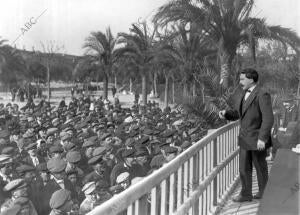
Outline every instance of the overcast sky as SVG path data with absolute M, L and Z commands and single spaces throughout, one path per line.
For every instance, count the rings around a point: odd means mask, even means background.
M 60 46 L 64 46 L 64 53 L 80 55 L 84 53 L 82 47 L 85 38 L 93 31 L 105 31 L 106 27 L 110 26 L 115 35 L 119 32 L 127 32 L 131 24 L 135 22 L 140 18 L 149 20 L 157 8 L 169 0 L 2 0 L 0 10 L 0 38 L 9 40 L 10 45 L 16 40 L 15 44 L 19 49 L 24 47 L 28 50 L 32 50 L 33 45 L 37 49 L 41 49 L 40 42 L 47 43 L 51 40 Z M 253 11 L 253 15 L 259 17 L 265 17 L 268 23 L 274 25 L 280 25 L 294 29 L 300 35 L 300 0 L 256 0 L 256 4 Z M 25 24 L 31 21 L 34 25 L 25 27 Z

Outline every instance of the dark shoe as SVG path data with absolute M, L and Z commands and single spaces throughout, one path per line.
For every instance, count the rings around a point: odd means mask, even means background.
M 250 201 L 248 202 L 252 201 L 252 197 L 237 196 L 231 199 L 233 200 L 231 201 L 236 202 L 247 202 Z
M 257 192 L 259 193 L 256 193 L 253 197 L 253 199 L 261 199 L 262 197 L 261 193 Z

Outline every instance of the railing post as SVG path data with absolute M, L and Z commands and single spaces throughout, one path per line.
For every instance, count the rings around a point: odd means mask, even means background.
M 148 213 L 148 206 L 147 195 L 143 195 L 141 198 L 135 201 L 135 214 L 140 214 L 147 215 Z
M 218 182 L 218 177 L 215 177 L 213 181 L 213 205 L 215 206 L 217 205 L 218 195 L 218 191 L 217 193 L 218 189 L 217 190 Z M 217 161 L 218 163 L 218 157 L 217 159 L 218 154 L 217 145 L 217 139 L 219 138 L 215 138 L 213 141 L 213 168 L 214 168 L 218 165 Z

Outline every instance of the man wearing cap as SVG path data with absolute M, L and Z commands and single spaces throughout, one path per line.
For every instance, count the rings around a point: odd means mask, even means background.
M 63 155 L 64 150 L 61 145 L 57 144 L 56 144 L 52 146 L 51 146 L 49 150 L 49 153 L 51 158 L 55 158 L 59 159 L 62 158 L 62 153 Z
M 82 184 L 80 179 L 78 175 L 78 173 L 75 169 L 71 169 L 67 171 L 66 170 L 66 175 L 69 180 L 72 184 L 76 192 L 76 194 L 78 197 L 78 202 L 81 203 L 84 199 L 84 194 L 81 189 L 82 189 Z
M 29 197 L 36 209 L 38 209 L 40 197 L 39 196 L 38 183 L 36 179 L 36 171 L 35 167 L 27 164 L 22 164 L 16 168 L 16 170 L 18 173 L 19 177 L 24 179 L 27 184 L 27 189 L 28 195 Z
M 90 173 L 84 178 L 83 183 L 94 181 L 96 182 L 96 186 L 99 181 L 104 181 L 108 184 L 106 185 L 109 186 L 109 177 L 107 173 L 105 173 L 106 171 L 106 166 L 102 159 L 102 155 L 96 155 L 88 161 L 88 164 L 92 165 L 92 168 L 95 170 Z
M 9 199 L 4 203 L 2 204 L 1 209 L 1 213 L 16 207 L 18 208 L 17 213 L 18 214 L 23 214 L 38 215 L 36 210 L 34 206 L 28 196 L 27 185 L 26 181 L 23 179 L 18 178 L 10 182 L 4 187 L 4 191 L 10 192 L 11 194 L 11 199 Z
M 133 149 L 128 149 L 124 151 L 123 151 L 122 155 L 124 160 L 124 162 L 119 162 L 121 163 L 116 164 L 112 170 L 110 177 L 111 183 L 111 185 L 115 185 L 117 176 L 120 170 L 125 169 L 127 170 L 132 178 L 137 177 L 143 177 L 147 175 L 147 170 L 142 167 L 144 166 L 142 166 L 136 162 L 135 155 L 135 150 Z
M 9 193 L 5 192 L 3 189 L 12 179 L 12 158 L 8 155 L 2 155 L 4 154 L 0 155 L 0 204 L 2 204 L 3 203 L 5 199 L 9 197 Z
M 78 167 L 78 163 L 79 163 L 81 159 L 81 155 L 80 152 L 76 151 L 69 151 L 66 155 L 67 166 L 66 167 L 65 171 L 67 172 L 73 170 L 75 170 L 77 173 L 79 177 L 83 177 L 84 175 L 84 174 L 83 170 Z
M 37 154 L 37 143 L 33 142 L 35 143 L 32 143 L 25 147 L 26 151 L 27 149 L 28 155 L 28 156 L 23 159 L 23 162 L 29 165 L 36 167 L 41 163 L 44 163 L 45 161 L 46 160 L 42 157 L 38 155 Z
M 40 204 L 43 204 L 44 212 L 47 215 L 50 211 L 49 204 L 48 204 L 52 194 L 56 191 L 60 189 L 65 189 L 70 191 L 72 199 L 75 201 L 77 200 L 77 195 L 75 190 L 73 186 L 69 180 L 66 177 L 65 169 L 67 165 L 65 161 L 59 158 L 51 158 L 47 163 L 47 167 L 51 174 L 51 178 L 47 184 L 46 185 L 44 191 L 42 195 L 44 201 Z
M 59 189 L 53 193 L 49 202 L 50 208 L 51 206 L 51 211 L 49 215 L 58 215 L 67 214 L 71 212 L 75 213 L 77 209 L 78 208 L 74 207 L 74 204 L 72 200 L 70 191 L 63 189 Z
M 11 156 L 9 155 L 1 154 L 0 157 L 0 180 L 6 183 L 10 182 L 12 179 L 12 162 L 13 160 Z
M 84 215 L 91 211 L 96 206 L 100 204 L 99 200 L 100 200 L 96 187 L 96 183 L 93 181 L 85 184 L 82 189 L 85 195 L 85 199 L 83 201 L 80 206 L 79 213 L 80 215 Z
M 175 158 L 177 154 L 178 150 L 178 148 L 171 146 L 165 146 L 167 147 L 163 147 L 161 150 L 164 157 L 166 161 L 166 163 L 169 162 Z

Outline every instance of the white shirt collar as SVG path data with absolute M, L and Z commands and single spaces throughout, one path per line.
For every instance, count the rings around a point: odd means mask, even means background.
M 252 92 L 256 86 L 257 85 L 254 85 L 247 90 L 250 90 Z

